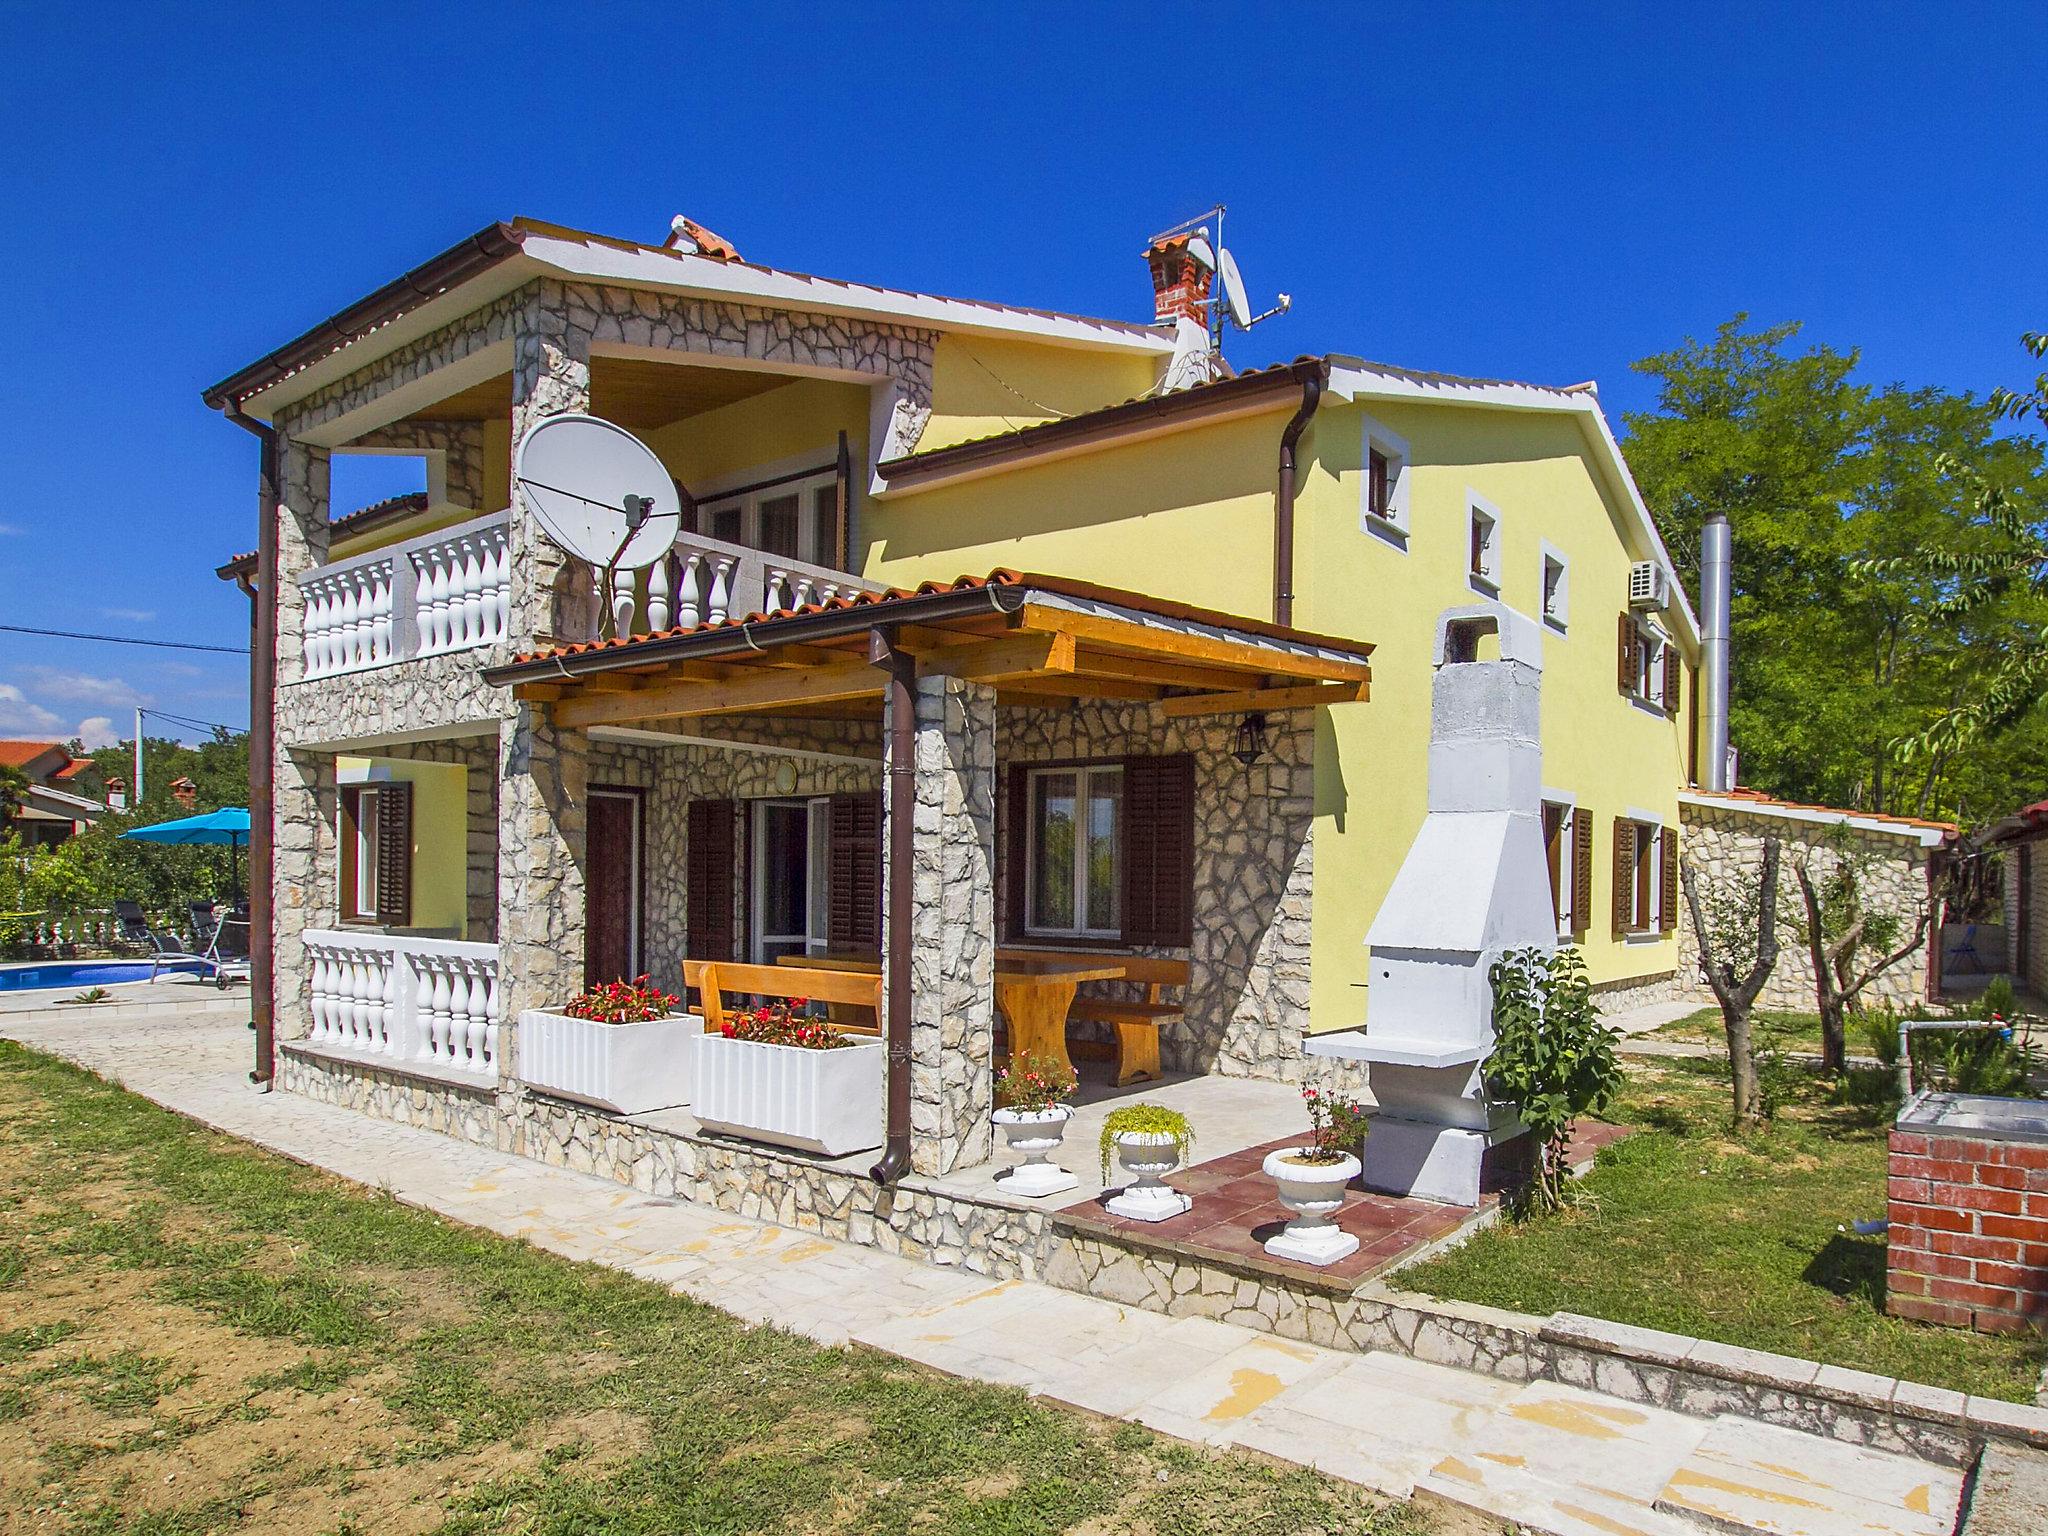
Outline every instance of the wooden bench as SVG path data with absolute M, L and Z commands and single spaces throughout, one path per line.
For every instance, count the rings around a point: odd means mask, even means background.
M 724 994 L 733 993 L 781 998 L 799 997 L 835 1005 L 857 1005 L 865 1009 L 871 1022 L 863 1023 L 842 1019 L 835 1008 L 832 1026 L 842 1032 L 876 1037 L 880 1032 L 882 978 L 878 973 L 806 967 L 802 969 L 724 962 L 684 961 L 685 985 L 699 990 L 706 1033 L 717 1033 L 725 1019 Z
M 1145 987 L 1143 999 L 1108 998 L 1083 995 L 1076 998 L 1069 1011 L 1069 1018 L 1107 1025 L 1113 1031 L 1117 1086 L 1159 1078 L 1162 1073 L 1159 1045 L 1160 1026 L 1184 1016 L 1184 1002 L 1167 1001 L 1165 991 L 1176 988 L 1184 998 L 1190 979 L 1190 964 L 1184 961 L 1116 954 L 1103 956 L 1123 966 L 1125 980 Z M 1023 949 L 999 951 L 999 955 L 1014 954 L 1023 959 L 1065 952 Z

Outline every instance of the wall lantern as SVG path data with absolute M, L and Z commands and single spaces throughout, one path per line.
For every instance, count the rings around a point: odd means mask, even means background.
M 1243 717 L 1237 729 L 1232 754 L 1241 765 L 1250 768 L 1264 755 L 1266 747 L 1266 719 L 1262 713 L 1253 713 Z

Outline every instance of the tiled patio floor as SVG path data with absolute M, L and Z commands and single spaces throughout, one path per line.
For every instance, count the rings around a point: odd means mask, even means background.
M 1162 1222 L 1144 1222 L 1112 1214 L 1104 1205 L 1112 1190 L 1061 1208 L 1060 1217 L 1074 1225 L 1113 1232 L 1126 1239 L 1300 1279 L 1346 1292 L 1496 1208 L 1499 1196 L 1489 1194 L 1474 1208 L 1375 1193 L 1354 1185 L 1335 1223 L 1361 1240 L 1357 1252 L 1328 1266 L 1313 1266 L 1268 1255 L 1262 1244 L 1282 1229 L 1290 1214 L 1276 1199 L 1273 1181 L 1261 1171 L 1268 1153 L 1301 1143 L 1299 1134 L 1228 1153 L 1170 1176 L 1166 1182 L 1194 1198 L 1190 1211 Z M 1625 1128 L 1585 1121 L 1575 1131 L 1571 1150 L 1575 1159 L 1590 1159 L 1599 1149 L 1629 1134 Z

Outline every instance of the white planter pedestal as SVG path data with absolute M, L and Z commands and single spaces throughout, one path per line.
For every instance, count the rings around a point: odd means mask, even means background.
M 1010 1151 L 1021 1154 L 1022 1162 L 995 1175 L 995 1184 L 1003 1193 L 1032 1199 L 1071 1190 L 1078 1185 L 1078 1177 L 1052 1162 L 1049 1154 L 1059 1147 L 1073 1109 L 1063 1103 L 1044 1110 L 1029 1111 L 1001 1108 L 994 1111 L 994 1121 L 1001 1130 Z
M 1161 1178 L 1178 1166 L 1179 1154 L 1171 1134 L 1157 1132 L 1126 1132 L 1114 1136 L 1119 1162 L 1133 1177 L 1133 1182 L 1106 1203 L 1107 1210 L 1113 1214 L 1140 1221 L 1157 1222 L 1179 1215 L 1191 1209 L 1191 1197 L 1164 1184 Z
M 700 1016 L 679 1014 L 638 1023 L 606 1024 L 543 1010 L 527 1010 L 520 1015 L 518 1058 L 520 1079 L 537 1089 L 623 1114 L 637 1114 L 688 1103 L 691 1097 L 690 1039 L 700 1035 L 704 1024 Z
M 1292 1161 L 1307 1149 L 1291 1148 L 1269 1153 L 1262 1165 L 1264 1173 L 1276 1181 L 1279 1201 L 1296 1214 L 1281 1233 L 1267 1240 L 1263 1246 L 1271 1256 L 1314 1265 L 1327 1265 L 1358 1251 L 1360 1240 L 1335 1225 L 1331 1218 L 1343 1204 L 1346 1186 L 1361 1173 L 1359 1159 L 1347 1153 L 1339 1163 L 1308 1164 Z
M 703 1127 L 835 1157 L 882 1145 L 886 1138 L 884 1087 L 885 1046 L 876 1040 L 825 1051 L 731 1039 L 720 1035 L 699 1035 L 690 1042 L 694 1080 L 694 1113 Z

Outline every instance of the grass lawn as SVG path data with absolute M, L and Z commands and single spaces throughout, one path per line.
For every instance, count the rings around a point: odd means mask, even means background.
M 446 1222 L 204 1129 L 57 1061 L 0 1041 L 0 1529 L 167 1536 L 216 1531 L 528 1533 L 963 1532 L 1420 1534 L 1495 1529 L 1453 1506 L 1392 1503 L 1312 1473 L 1171 1443 L 1145 1430 L 1034 1403 L 1019 1391 L 953 1381 L 866 1349 L 828 1349 L 737 1320 L 654 1285 Z
M 1820 1021 L 1817 1013 L 1774 1011 L 1759 1009 L 1752 1014 L 1752 1026 L 1757 1043 L 1775 1042 L 1785 1051 L 1818 1055 L 1821 1049 Z M 1717 1007 L 1709 1006 L 1655 1030 L 1651 1038 L 1708 1044 L 1726 1050 L 1726 1036 L 1721 1013 Z M 1848 1045 L 1851 1055 L 1859 1054 L 1863 1049 L 1852 1030 Z
M 1398 1282 L 1424 1292 L 1535 1313 L 1563 1310 L 1872 1371 L 1977 1394 L 2030 1403 L 2047 1352 L 2039 1341 L 1983 1335 L 1892 1319 L 1882 1312 L 1886 1257 L 1885 1240 L 1844 1231 L 1853 1220 L 1884 1215 L 1887 1113 L 1832 1104 L 1826 1083 L 1802 1073 L 1775 1122 L 1752 1135 L 1731 1134 L 1725 1062 L 1632 1058 L 1625 1092 L 1609 1119 L 1638 1127 L 1640 1133 L 1600 1152 L 1595 1169 L 1576 1186 L 1577 1207 L 1519 1226 L 1502 1223 L 1434 1261 L 1400 1273 Z

